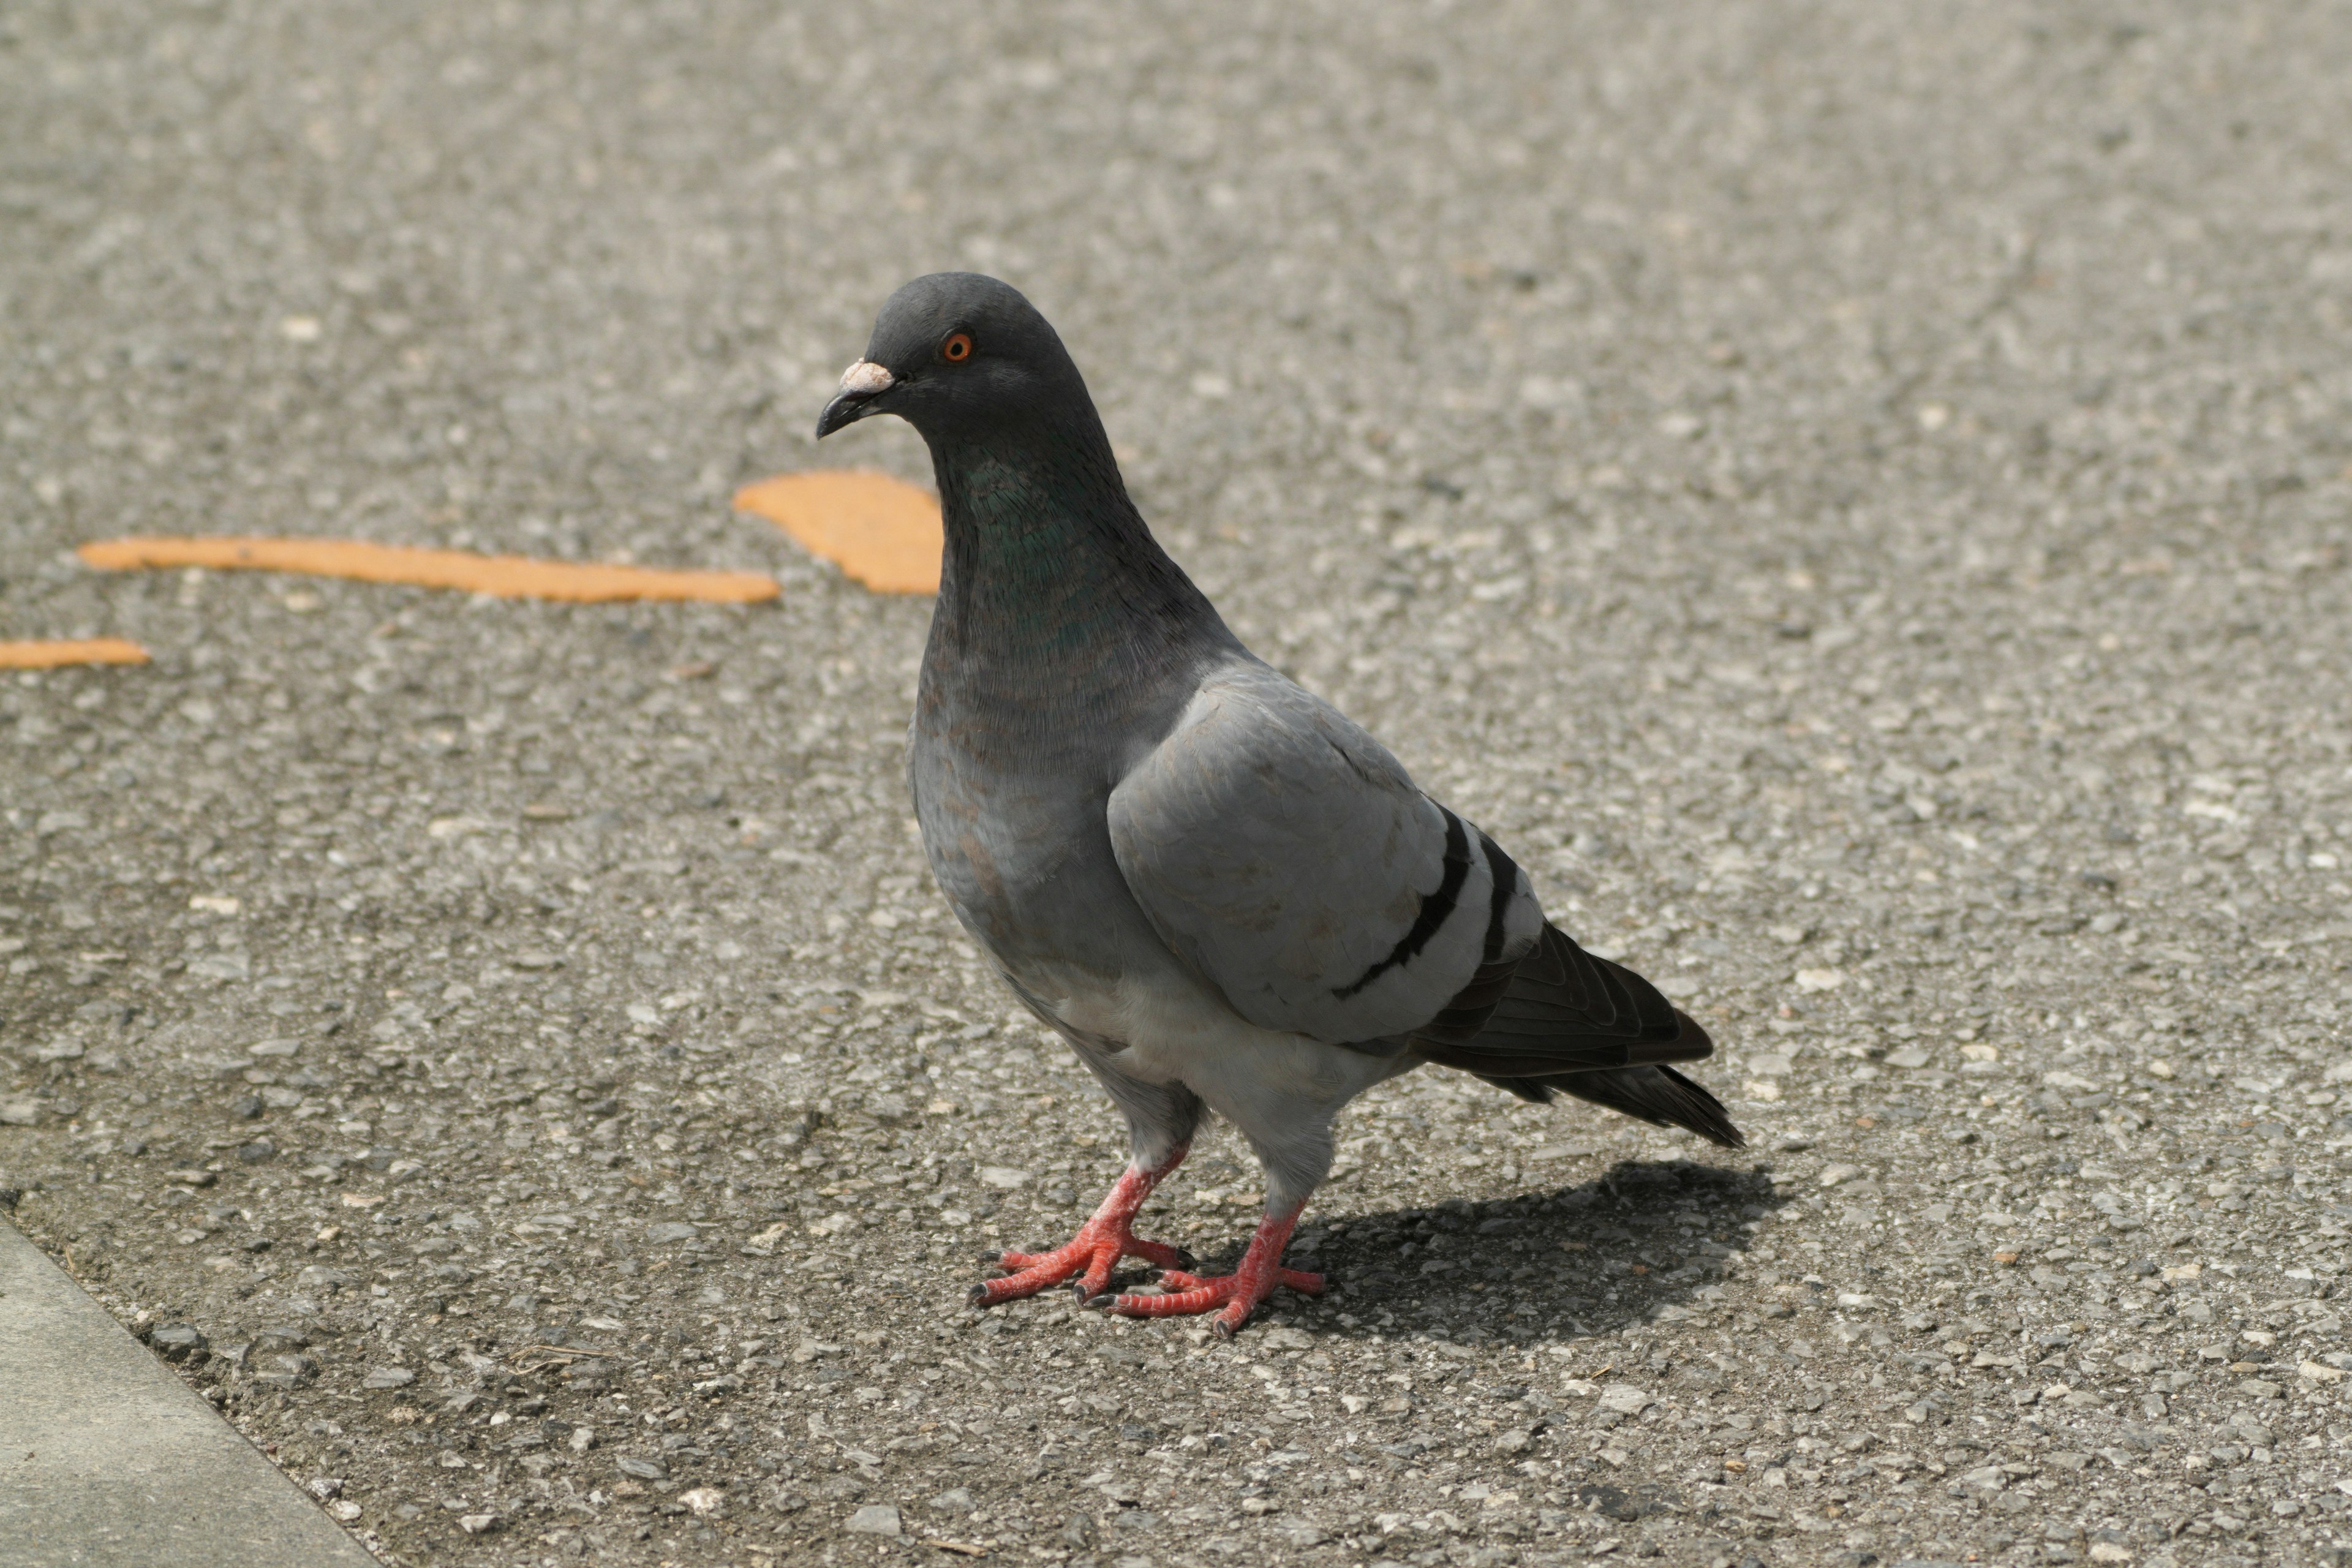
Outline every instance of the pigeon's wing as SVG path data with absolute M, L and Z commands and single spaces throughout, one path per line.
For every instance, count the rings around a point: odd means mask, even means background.
M 1358 725 L 1262 665 L 1234 665 L 1204 683 L 1171 732 L 1135 764 L 1110 795 L 1108 818 L 1114 854 L 1129 887 L 1163 941 L 1249 1022 L 1327 1041 L 1399 1052 L 1423 1028 L 1471 1035 L 1506 992 L 1520 960 L 1536 949 L 1545 921 L 1525 874 L 1479 830 L 1420 793 L 1394 758 Z
M 1637 973 L 1584 950 L 1545 919 L 1524 874 L 1483 832 L 1418 792 L 1396 760 L 1355 724 L 1263 666 L 1241 666 L 1204 683 L 1174 728 L 1112 791 L 1108 815 L 1112 847 L 1124 879 L 1162 940 L 1251 1023 L 1386 1055 L 1407 1050 L 1540 1101 L 1561 1090 L 1654 1123 L 1679 1125 L 1735 1147 L 1741 1137 L 1713 1097 L 1669 1066 L 1710 1056 L 1709 1037 Z

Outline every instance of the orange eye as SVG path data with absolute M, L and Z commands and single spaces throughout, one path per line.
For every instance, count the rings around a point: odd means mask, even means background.
M 961 363 L 970 360 L 974 351 L 974 341 L 969 332 L 957 331 L 947 337 L 940 346 L 940 353 L 942 359 L 950 363 Z

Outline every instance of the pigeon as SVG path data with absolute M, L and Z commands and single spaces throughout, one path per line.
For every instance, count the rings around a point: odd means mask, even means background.
M 1458 1069 L 1535 1104 L 1563 1094 L 1734 1148 L 1745 1142 L 1715 1096 L 1676 1068 L 1712 1053 L 1707 1033 L 1633 971 L 1585 950 L 1547 918 L 1526 873 L 1491 837 L 1424 793 L 1374 736 L 1252 654 L 1159 544 L 1130 499 L 1085 381 L 1055 330 L 1018 290 L 990 277 L 952 271 L 919 278 L 894 292 L 815 426 L 820 439 L 877 414 L 903 417 L 928 444 L 944 517 L 943 566 L 909 732 L 908 777 L 927 859 L 952 911 L 1022 1003 L 1067 1043 L 1127 1120 L 1132 1158 L 1099 1210 L 1060 1248 L 994 1255 L 1001 1272 L 971 1292 L 982 1307 L 1069 1283 L 1086 1304 L 1139 1318 L 1214 1313 L 1213 1330 L 1228 1337 L 1278 1288 L 1318 1295 L 1326 1281 L 1283 1260 L 1298 1216 L 1332 1166 L 1336 1117 L 1357 1094 L 1423 1065 Z M 1265 1173 L 1263 1217 L 1233 1273 L 1209 1277 L 1183 1249 L 1134 1235 L 1138 1211 L 1178 1166 L 1212 1111 L 1239 1130 Z M 1159 1271 L 1150 1289 L 1111 1292 L 1115 1269 L 1132 1258 Z

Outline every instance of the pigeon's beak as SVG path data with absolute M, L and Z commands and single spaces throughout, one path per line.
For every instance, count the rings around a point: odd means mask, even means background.
M 860 359 L 845 372 L 835 396 L 826 405 L 816 425 L 815 436 L 821 439 L 874 412 L 874 401 L 897 384 L 892 374 L 881 364 Z

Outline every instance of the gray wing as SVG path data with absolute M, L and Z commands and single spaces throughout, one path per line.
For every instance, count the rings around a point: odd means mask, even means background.
M 1263 665 L 1234 665 L 1205 682 L 1171 732 L 1112 791 L 1108 810 L 1111 840 L 1120 872 L 1160 938 L 1250 1022 L 1341 1045 L 1393 1040 L 1447 1021 L 1448 1010 L 1467 1000 L 1481 1018 L 1545 928 L 1541 910 L 1525 875 L 1485 834 L 1420 793 L 1394 758 L 1358 725 Z

